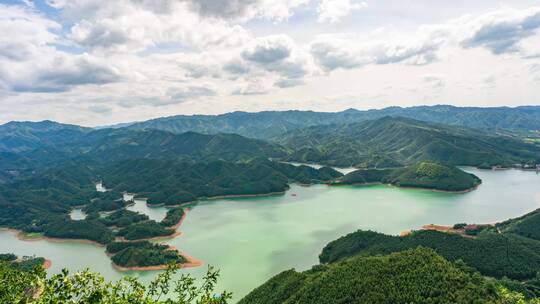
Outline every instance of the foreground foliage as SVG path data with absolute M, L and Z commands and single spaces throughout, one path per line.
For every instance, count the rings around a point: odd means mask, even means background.
M 220 273 L 210 266 L 199 287 L 196 283 L 194 278 L 188 275 L 182 274 L 178 280 L 173 280 L 173 275 L 177 273 L 178 267 L 173 264 L 165 271 L 161 273 L 147 286 L 143 285 L 137 278 L 126 277 L 116 282 L 108 282 L 100 274 L 91 272 L 87 270 L 71 274 L 66 270 L 47 278 L 43 268 L 37 267 L 30 271 L 24 271 L 11 267 L 7 262 L 0 262 L 0 303 L 24 303 L 41 304 L 78 303 L 129 304 L 133 303 L 156 304 L 226 304 L 231 297 L 231 293 L 225 292 L 216 294 L 214 290 Z
M 7 263 L 12 268 L 24 271 L 30 271 L 36 267 L 40 267 L 44 264 L 45 260 L 43 257 L 28 256 L 24 256 L 19 259 L 15 254 L 9 253 L 0 254 L 0 263 Z

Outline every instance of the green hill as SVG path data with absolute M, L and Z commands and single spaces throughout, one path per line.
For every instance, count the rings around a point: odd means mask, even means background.
M 247 138 L 236 134 L 222 134 L 208 135 L 191 132 L 179 134 L 155 130 L 136 131 L 124 129 L 79 130 L 74 130 L 69 126 L 63 129 L 61 124 L 54 124 L 55 128 L 47 129 L 39 129 L 38 136 L 19 138 L 23 142 L 17 147 L 0 135 L 0 183 L 28 176 L 53 168 L 64 166 L 69 163 L 74 164 L 86 164 L 93 165 L 130 159 L 152 159 L 171 160 L 189 162 L 206 162 L 215 160 L 234 161 L 244 161 L 260 157 L 267 158 L 282 158 L 288 153 L 284 148 L 278 145 L 260 140 Z M 8 150 L 2 153 L 2 146 Z
M 496 224 L 496 230 L 506 233 L 511 233 L 519 235 L 540 241 L 540 209 L 536 210 L 518 218 L 512 219 Z
M 349 304 L 374 303 L 495 303 L 499 298 L 495 286 L 480 276 L 461 264 L 449 262 L 430 249 L 420 248 L 382 256 L 358 256 L 333 264 L 318 266 L 304 272 L 297 272 L 293 270 L 282 272 L 254 290 L 239 302 L 239 304 L 324 304 L 345 303 Z
M 362 169 L 351 172 L 339 179 L 335 184 L 356 184 L 385 183 L 403 187 L 425 188 L 430 189 L 448 191 L 463 191 L 472 189 L 481 183 L 480 179 L 474 175 L 465 172 L 457 168 L 429 162 L 421 162 L 415 165 L 403 168 L 395 169 Z
M 346 167 L 350 166 L 361 167 L 397 167 L 403 165 L 409 165 L 422 161 L 432 161 L 450 165 L 509 165 L 524 162 L 533 163 L 540 162 L 540 148 L 515 137 L 494 135 L 482 131 L 420 121 L 408 118 L 394 117 L 384 117 L 379 119 L 352 124 L 319 126 L 296 130 L 273 139 L 277 142 L 296 151 L 287 158 L 291 161 L 318 163 L 334 166 Z
M 501 278 L 506 277 L 520 280 L 533 279 L 540 270 L 540 241 L 538 237 L 540 208 L 521 217 L 499 223 L 494 226 L 486 225 L 475 225 L 475 236 L 465 236 L 455 233 L 449 233 L 427 230 L 414 231 L 411 235 L 403 237 L 392 236 L 370 231 L 356 231 L 331 242 L 324 248 L 319 256 L 321 263 L 330 263 L 356 255 L 369 255 L 386 254 L 422 246 L 431 248 L 450 261 L 462 260 L 468 265 L 475 268 L 484 275 Z M 455 226 L 464 226 L 464 224 Z
M 298 182 L 306 184 L 328 182 L 342 175 L 336 171 L 329 168 L 316 169 L 306 166 L 296 166 L 270 161 L 263 158 L 259 158 L 245 163 L 235 163 L 220 161 L 215 161 L 207 163 L 190 163 L 161 160 L 154 160 L 142 159 L 125 161 L 110 165 L 105 168 L 102 174 L 105 185 L 115 191 L 127 191 L 149 199 L 148 204 L 160 204 L 173 205 L 203 198 L 222 196 L 249 195 L 260 195 L 283 192 L 288 189 L 289 182 Z M 159 177 L 159 183 L 154 182 Z
M 39 122 L 10 122 L 0 126 L 0 152 L 19 152 L 32 150 L 45 147 L 57 147 L 63 144 L 81 136 L 90 131 L 92 129 L 73 125 L 63 124 L 47 120 Z
M 475 268 L 484 275 L 501 278 L 506 276 L 515 279 L 527 279 L 534 278 L 540 269 L 540 242 L 514 234 L 482 233 L 476 238 L 466 237 L 455 234 L 433 231 L 414 231 L 411 236 L 403 237 L 386 235 L 369 231 L 359 231 L 349 234 L 330 243 L 325 247 L 320 255 L 320 259 L 322 263 L 334 262 L 354 255 L 369 255 L 386 254 L 423 246 L 431 248 L 450 261 L 462 260 L 468 265 Z
M 258 157 L 281 157 L 285 155 L 285 150 L 280 146 L 255 139 L 248 138 L 234 134 L 221 134 L 209 135 L 190 132 L 179 134 L 155 130 L 139 131 L 134 131 L 123 129 L 102 129 L 88 134 L 73 143 L 73 151 L 92 160 L 107 161 L 141 158 L 154 159 L 172 159 L 186 161 L 203 161 L 220 160 L 233 161 L 246 160 Z

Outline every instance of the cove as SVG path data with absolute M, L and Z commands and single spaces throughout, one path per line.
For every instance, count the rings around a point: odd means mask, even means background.
M 425 224 L 452 224 L 460 222 L 489 223 L 519 216 L 540 207 L 540 176 L 534 172 L 514 170 L 495 171 L 464 168 L 482 179 L 483 183 L 477 190 L 463 194 L 454 194 L 411 189 L 404 189 L 383 185 L 354 187 L 317 185 L 308 187 L 294 185 L 282 196 L 210 200 L 188 206 L 190 210 L 181 228 L 182 235 L 167 242 L 184 252 L 220 269 L 221 273 L 219 288 L 233 292 L 237 300 L 273 275 L 290 268 L 304 270 L 317 263 L 320 251 L 328 242 L 357 229 L 369 229 L 391 234 L 398 234 L 404 230 L 418 228 Z M 43 240 L 29 241 L 19 241 L 12 232 L 1 230 L 0 235 L 0 251 L 18 254 L 43 256 L 53 261 L 49 273 L 57 272 L 64 267 L 74 271 L 85 268 L 100 272 L 108 279 L 117 279 L 126 274 L 141 277 L 144 282 L 155 276 L 157 272 L 118 272 L 113 268 L 102 247 L 76 243 L 54 243 Z M 206 266 L 181 271 L 201 276 L 205 271 Z M 157 212 L 166 210 L 151 208 Z

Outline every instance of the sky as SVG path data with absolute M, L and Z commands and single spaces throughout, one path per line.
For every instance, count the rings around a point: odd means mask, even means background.
M 51 120 L 88 126 L 105 125 L 182 114 L 219 114 L 234 111 L 288 110 L 341 111 L 349 108 L 366 109 L 400 106 L 447 104 L 459 106 L 505 106 L 540 105 L 540 1 L 514 0 L 510 1 L 466 0 L 438 1 L 430 0 L 93 0 L 0 0 L 0 123 L 16 120 Z

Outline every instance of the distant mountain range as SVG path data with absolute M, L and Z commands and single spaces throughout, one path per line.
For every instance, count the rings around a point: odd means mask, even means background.
M 63 124 L 47 120 L 38 122 L 15 122 L 15 121 L 0 125 L 0 151 L 21 152 L 49 146 L 59 146 L 78 138 L 83 134 L 92 130 L 91 128 L 86 128 L 75 125 Z
M 216 116 L 178 116 L 129 125 L 121 128 L 94 129 L 48 121 L 36 122 L 11 122 L 0 126 L 0 182 L 24 171 L 33 172 L 40 169 L 84 161 L 103 162 L 131 159 L 169 159 L 192 162 L 221 160 L 237 162 L 261 157 L 303 162 L 309 162 L 344 167 L 348 166 L 365 167 L 398 167 L 428 160 L 451 165 L 464 165 L 485 166 L 540 162 L 540 147 L 524 141 L 517 132 L 499 129 L 499 132 L 423 121 L 404 117 L 390 116 L 367 120 L 360 117 L 376 116 L 389 111 L 394 113 L 418 111 L 465 113 L 483 113 L 478 115 L 487 117 L 487 111 L 510 112 L 521 118 L 516 120 L 533 122 L 530 112 L 539 111 L 539 107 L 480 109 L 439 106 L 435 107 L 401 108 L 367 111 L 350 110 L 337 113 L 326 113 L 291 111 L 279 112 L 242 113 L 238 112 Z M 487 118 L 483 120 L 497 124 L 497 119 Z M 234 131 L 244 135 L 226 133 Z
M 508 131 L 527 134 L 540 134 L 540 106 L 504 107 L 483 108 L 477 107 L 458 107 L 446 105 L 438 105 L 436 106 L 421 106 L 404 108 L 400 107 L 390 107 L 378 110 L 371 110 L 363 111 L 352 109 L 340 112 L 286 111 L 267 111 L 254 113 L 236 112 L 219 115 L 195 115 L 191 116 L 181 115 L 160 118 L 129 124 L 121 124 L 116 126 L 139 130 L 144 129 L 155 129 L 178 133 L 190 131 L 209 134 L 222 133 L 234 133 L 253 138 L 266 138 L 273 137 L 291 130 L 317 125 L 352 123 L 375 119 L 387 116 L 396 116 L 412 118 L 419 120 L 487 130 L 491 132 L 503 132 Z

